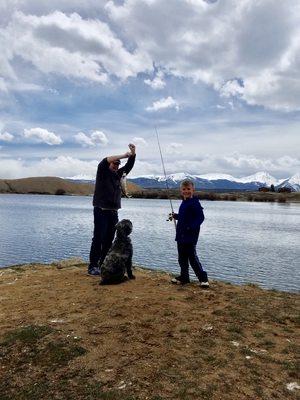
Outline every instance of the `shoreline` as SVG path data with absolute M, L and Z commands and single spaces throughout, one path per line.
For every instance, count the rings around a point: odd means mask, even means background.
M 58 269 L 67 268 L 71 266 L 85 266 L 87 269 L 87 262 L 79 257 L 71 257 L 73 258 L 59 260 L 55 260 L 48 262 L 37 262 L 23 263 L 4 266 L 0 266 L 0 275 L 7 270 L 15 271 L 37 267 L 53 267 Z M 274 292 L 300 295 L 300 289 L 289 290 L 287 289 L 279 289 L 271 287 L 265 287 L 261 284 L 256 282 L 246 281 L 241 283 L 237 283 L 226 280 L 211 278 L 210 281 L 217 283 L 239 287 L 250 286 L 255 287 L 261 290 Z M 177 274 L 160 268 L 153 268 L 141 265 L 133 264 L 133 270 L 143 271 L 147 273 L 151 273 L 151 272 L 168 276 L 169 277 L 173 277 Z M 191 284 L 197 285 L 198 281 L 196 277 L 191 277 Z
M 56 177 L 33 177 L 11 180 L 5 179 L 0 179 L 0 194 L 28 194 L 66 196 L 92 196 L 94 192 L 94 183 L 80 183 Z M 245 191 L 239 191 L 232 189 L 204 190 L 196 189 L 195 194 L 200 200 L 223 201 L 236 201 L 259 202 L 296 203 L 300 203 L 300 192 L 283 193 L 273 192 Z M 181 199 L 179 188 L 177 189 L 145 189 L 136 185 L 128 180 L 127 187 L 129 195 L 134 198 L 151 199 Z
M 136 280 L 117 285 L 99 286 L 97 278 L 86 276 L 86 264 L 79 259 L 71 259 L 49 264 L 27 264 L 8 269 L 0 275 L 1 296 L 0 333 L 0 354 L 2 361 L 0 376 L 0 391 L 6 400 L 30 400 L 61 398 L 70 399 L 151 400 L 180 399 L 229 400 L 298 398 L 299 390 L 299 367 L 297 360 L 299 338 L 299 318 L 300 296 L 296 294 L 262 289 L 254 285 L 239 286 L 213 280 L 210 289 L 201 289 L 195 282 L 185 286 L 170 285 L 170 275 L 164 272 L 139 268 L 135 269 Z
M 300 193 L 296 192 L 287 194 L 283 193 L 275 193 L 245 192 L 202 192 L 196 191 L 194 195 L 200 199 L 198 200 L 217 201 L 248 202 L 259 202 L 285 204 L 283 203 L 292 204 L 300 203 Z M 131 193 L 130 198 L 136 199 L 169 200 L 169 199 L 176 200 L 181 200 L 181 195 L 172 193 L 170 195 L 164 191 L 159 190 L 150 192 L 144 191 Z M 85 194 L 79 193 L 70 193 L 58 194 L 46 192 L 28 192 L 24 193 L 14 192 L 0 192 L 0 195 L 36 195 L 45 196 L 68 197 L 81 197 L 79 196 L 93 197 L 92 193 Z

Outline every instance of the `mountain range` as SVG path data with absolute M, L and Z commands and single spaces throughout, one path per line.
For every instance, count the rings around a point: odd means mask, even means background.
M 259 172 L 253 175 L 240 178 L 236 178 L 227 174 L 219 174 L 217 173 L 201 175 L 194 175 L 182 172 L 182 173 L 167 175 L 167 182 L 164 176 L 160 175 L 145 175 L 129 178 L 128 181 L 134 183 L 142 188 L 165 189 L 167 184 L 170 189 L 179 188 L 181 180 L 188 179 L 193 180 L 196 189 L 209 190 L 227 190 L 250 191 L 257 191 L 259 187 L 265 186 L 269 187 L 273 184 L 276 189 L 283 187 L 288 187 L 293 191 L 300 192 L 300 173 L 298 173 L 289 178 L 283 179 L 276 179 L 266 172 Z M 77 177 L 68 178 L 80 182 L 87 182 L 94 183 L 94 180 L 84 176 L 75 176 Z
M 293 191 L 300 191 L 300 173 L 296 174 L 289 178 L 278 180 L 266 172 L 260 172 L 253 175 L 240 178 L 236 178 L 230 175 L 224 174 L 216 174 L 194 175 L 186 173 L 179 173 L 167 175 L 167 181 L 164 176 L 158 175 L 146 175 L 128 179 L 132 182 L 144 188 L 166 188 L 166 183 L 170 189 L 179 187 L 182 180 L 187 179 L 193 180 L 196 189 L 215 190 L 229 190 L 256 191 L 260 187 L 266 186 L 269 187 L 273 184 L 276 189 L 283 187 L 288 187 Z

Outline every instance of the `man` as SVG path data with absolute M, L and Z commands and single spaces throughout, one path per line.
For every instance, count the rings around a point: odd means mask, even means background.
M 121 179 L 124 174 L 128 174 L 134 166 L 135 160 L 135 144 L 129 144 L 130 151 L 120 155 L 110 156 L 102 160 L 98 165 L 95 188 L 93 200 L 94 212 L 94 230 L 90 253 L 90 261 L 88 269 L 88 274 L 94 276 L 100 275 L 100 267 L 111 246 L 115 232 L 115 227 L 118 221 L 118 211 L 121 207 Z M 120 169 L 120 159 L 128 158 L 126 164 Z

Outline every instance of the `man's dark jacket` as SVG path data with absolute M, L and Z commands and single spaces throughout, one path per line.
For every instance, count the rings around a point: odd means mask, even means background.
M 117 209 L 121 208 L 121 185 L 120 181 L 125 171 L 126 175 L 130 172 L 134 165 L 135 161 L 135 155 L 129 157 L 127 163 L 121 168 L 117 171 L 113 171 L 109 168 L 109 164 L 106 157 L 101 161 L 98 166 L 96 178 L 95 189 L 93 199 L 93 206 L 102 208 L 118 210 Z
M 204 220 L 203 208 L 202 207 L 199 200 L 193 197 L 189 199 L 183 200 L 180 206 L 178 214 L 175 214 L 175 219 L 177 219 L 176 237 L 175 240 L 179 243 L 191 243 L 195 245 L 197 243 L 200 230 L 200 226 Z

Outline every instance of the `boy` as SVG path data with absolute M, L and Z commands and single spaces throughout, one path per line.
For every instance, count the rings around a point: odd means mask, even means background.
M 190 282 L 189 275 L 189 262 L 199 280 L 201 287 L 209 287 L 207 273 L 204 271 L 196 253 L 196 246 L 200 230 L 200 226 L 204 220 L 203 209 L 198 199 L 193 197 L 194 191 L 194 184 L 192 180 L 187 179 L 181 182 L 180 189 L 183 200 L 180 206 L 178 214 L 175 213 L 171 214 L 171 218 L 177 219 L 176 237 L 178 252 L 178 260 L 181 270 L 180 275 L 172 279 L 171 283 L 180 284 L 185 284 Z

